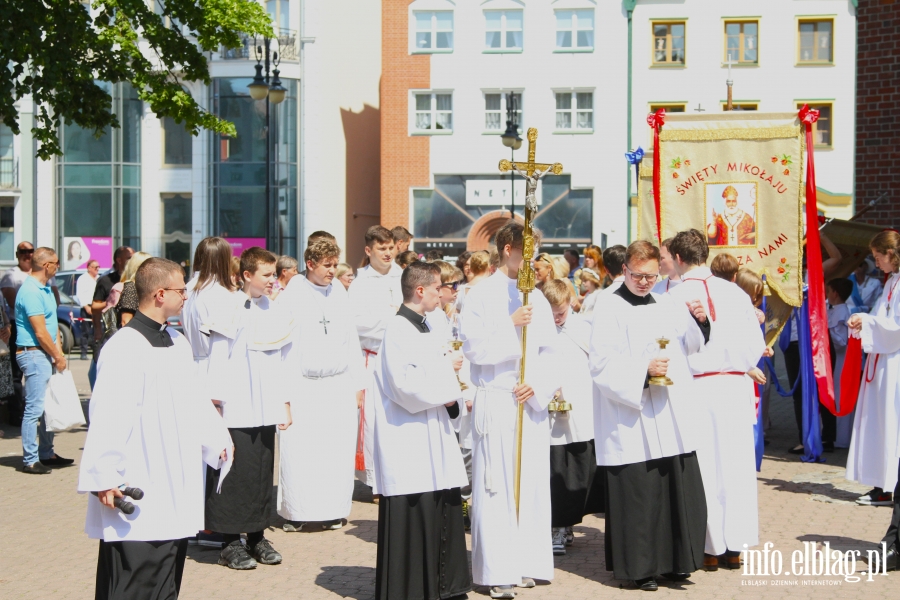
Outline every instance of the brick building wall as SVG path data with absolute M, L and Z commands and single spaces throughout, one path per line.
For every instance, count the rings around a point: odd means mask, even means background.
M 900 230 L 900 117 L 897 113 L 897 107 L 900 103 L 900 0 L 859 0 L 857 19 L 858 24 L 856 145 L 855 168 L 855 198 L 857 211 L 886 191 L 887 196 L 860 220 Z
M 410 227 L 409 207 L 410 203 L 409 188 L 413 186 L 428 187 L 430 182 L 429 141 L 428 136 L 409 136 L 409 89 L 428 89 L 430 85 L 430 55 L 410 55 L 409 50 L 409 18 L 408 7 L 412 0 L 384 0 L 382 7 L 382 69 L 381 92 L 381 224 L 389 228 L 398 225 Z

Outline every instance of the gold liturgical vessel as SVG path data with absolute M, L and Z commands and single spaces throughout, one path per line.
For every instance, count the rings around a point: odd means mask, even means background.
M 659 386 L 669 386 L 675 383 L 667 376 L 654 376 L 649 378 L 649 384 Z M 664 357 L 666 347 L 670 341 L 667 338 L 663 337 L 656 340 L 660 349 L 658 357 Z
M 567 413 L 572 410 L 572 405 L 561 397 L 560 391 L 557 391 L 549 404 L 548 402 L 548 411 L 555 413 Z
M 454 351 L 460 351 L 464 343 L 460 340 L 451 340 L 450 344 Z M 468 389 L 468 386 L 463 382 L 461 380 L 457 371 L 456 375 L 460 386 L 461 391 L 464 391 Z

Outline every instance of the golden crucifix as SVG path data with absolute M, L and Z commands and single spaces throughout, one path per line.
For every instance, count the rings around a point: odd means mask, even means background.
M 545 164 L 535 162 L 536 144 L 538 133 L 537 128 L 530 128 L 527 132 L 528 145 L 528 162 L 511 162 L 505 159 L 500 161 L 498 169 L 502 172 L 514 171 L 525 179 L 526 183 L 525 218 L 523 236 L 523 263 L 518 273 L 517 287 L 523 294 L 523 306 L 529 305 L 529 295 L 535 288 L 535 273 L 531 263 L 534 256 L 534 241 L 532 221 L 537 210 L 536 194 L 537 182 L 548 173 L 559 175 L 564 171 L 561 163 Z M 514 489 L 517 518 L 519 513 L 521 478 L 523 418 L 524 414 L 524 405 L 519 403 L 517 417 L 517 434 L 515 450 L 515 466 Z M 522 354 L 520 363 L 519 384 L 525 383 L 527 332 L 527 325 L 522 327 Z

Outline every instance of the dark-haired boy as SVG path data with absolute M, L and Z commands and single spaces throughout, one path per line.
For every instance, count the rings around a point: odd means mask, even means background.
M 459 416 L 461 393 L 454 371 L 462 366 L 462 355 L 458 352 L 444 353 L 444 338 L 431 331 L 425 315 L 441 305 L 440 268 L 436 265 L 417 261 L 408 267 L 402 275 L 403 304 L 387 325 L 375 372 L 375 492 L 380 495 L 375 597 L 379 600 L 425 600 L 459 596 L 471 590 L 460 488 L 468 484 L 468 480 L 451 419 Z
M 220 486 L 218 472 L 208 470 L 206 490 L 206 529 L 223 534 L 225 544 L 218 562 L 235 570 L 255 569 L 257 563 L 279 564 L 283 558 L 263 535 L 270 522 L 274 466 L 274 447 L 276 427 L 284 431 L 292 424 L 287 373 L 293 337 L 293 321 L 285 307 L 267 298 L 275 281 L 276 255 L 257 246 L 244 251 L 240 258 L 244 293 L 235 293 L 233 310 L 226 314 L 233 318 L 228 322 L 211 323 L 209 367 L 207 382 L 211 389 L 209 395 L 221 411 L 234 442 L 236 459 L 230 474 Z M 247 533 L 246 548 L 241 542 L 241 533 Z
M 90 425 L 81 462 L 78 492 L 96 492 L 97 498 L 89 495 L 85 531 L 90 538 L 100 539 L 95 592 L 96 599 L 153 598 L 174 598 L 178 597 L 188 541 L 203 524 L 203 483 L 201 461 L 217 470 L 233 452 L 231 440 L 222 418 L 217 414 L 196 378 L 191 348 L 184 336 L 166 327 L 166 319 L 180 313 L 184 300 L 183 269 L 167 259 L 150 258 L 139 267 L 135 278 L 140 308 L 131 321 L 109 340 L 98 360 L 98 375 L 90 405 Z M 126 515 L 114 507 L 115 500 L 124 496 L 118 486 L 126 484 L 146 492 L 133 514 Z
M 848 278 L 836 278 L 827 282 L 825 290 L 828 303 L 828 327 L 833 349 L 831 354 L 832 360 L 835 399 L 840 397 L 840 381 L 847 347 L 849 331 L 847 325 L 851 313 L 847 301 L 853 292 L 853 284 Z M 848 415 L 837 417 L 835 447 L 840 448 L 849 448 L 853 426 L 855 411 Z

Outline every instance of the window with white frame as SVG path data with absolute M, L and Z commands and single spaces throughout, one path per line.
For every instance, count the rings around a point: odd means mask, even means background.
M 484 94 L 485 102 L 485 131 L 491 131 L 504 132 L 506 128 L 507 110 L 507 103 L 509 99 L 508 93 L 504 92 L 488 92 Z M 511 92 L 515 99 L 515 108 L 516 122 L 520 128 L 523 122 L 522 109 L 522 92 Z
M 593 92 L 572 92 L 556 92 L 556 131 L 593 130 Z
M 556 10 L 556 49 L 561 50 L 592 50 L 594 43 L 594 10 Z
M 415 26 L 415 52 L 450 52 L 453 48 L 453 11 L 413 11 Z
M 452 131 L 452 93 L 418 92 L 414 93 L 415 113 L 413 128 L 416 132 Z
M 484 10 L 486 24 L 485 45 L 486 50 L 493 51 L 521 51 L 523 47 L 523 10 L 518 10 Z

